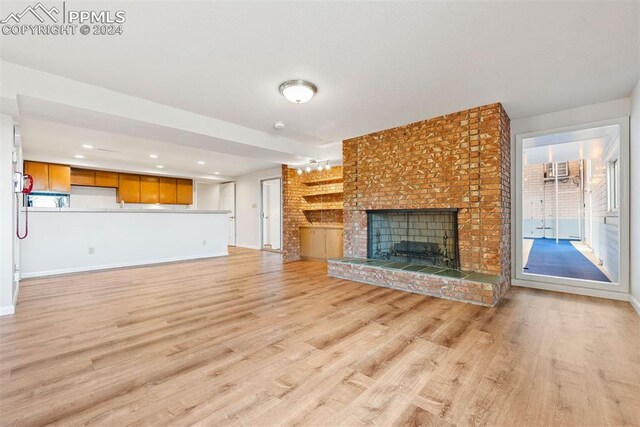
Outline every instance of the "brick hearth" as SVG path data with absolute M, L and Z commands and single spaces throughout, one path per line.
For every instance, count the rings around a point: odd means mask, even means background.
M 495 103 L 347 140 L 343 142 L 344 190 L 344 248 L 346 257 L 367 258 L 367 210 L 396 209 L 458 208 L 458 234 L 461 269 L 469 273 L 481 273 L 497 276 L 496 284 L 479 282 L 468 287 L 462 280 L 456 286 L 448 279 L 429 276 L 428 294 L 488 305 L 495 305 L 510 286 L 510 140 L 509 119 L 501 104 Z M 330 262 L 329 273 L 336 276 L 417 292 L 416 280 L 428 280 L 404 272 L 363 265 Z

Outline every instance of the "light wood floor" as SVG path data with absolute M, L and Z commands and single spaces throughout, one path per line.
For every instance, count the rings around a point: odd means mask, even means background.
M 281 263 L 279 255 L 235 248 L 231 257 L 26 281 L 22 285 L 16 316 L 0 318 L 0 424 L 5 425 L 155 425 L 355 425 L 366 423 L 381 425 L 640 425 L 640 318 L 627 303 L 517 288 L 512 289 L 498 308 L 485 308 L 326 277 L 326 265 L 313 262 Z

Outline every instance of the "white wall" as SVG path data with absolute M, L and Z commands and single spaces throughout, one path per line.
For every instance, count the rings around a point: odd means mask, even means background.
M 199 210 L 216 210 L 220 209 L 219 201 L 220 195 L 220 184 L 214 183 L 209 183 L 195 182 L 196 192 L 196 208 Z
M 236 182 L 236 246 L 260 249 L 260 201 L 261 191 L 260 184 L 261 180 L 281 177 L 281 167 L 277 167 L 237 177 Z
M 12 116 L 0 115 L 0 315 L 13 314 L 15 310 L 14 303 L 14 294 L 16 290 L 13 278 L 15 252 L 14 250 L 15 240 L 14 236 L 15 230 L 15 206 L 16 200 L 13 190 L 13 176 L 14 166 L 13 162 L 14 140 L 14 130 Z
M 631 240 L 630 255 L 631 277 L 630 284 L 631 302 L 640 315 L 640 80 L 634 90 L 631 97 L 630 132 L 630 163 L 632 166 L 630 172 L 630 206 L 631 204 L 630 227 Z
M 155 212 L 118 210 L 114 212 L 94 211 L 34 211 L 30 212 L 30 235 L 21 245 L 21 268 L 23 277 L 30 277 L 163 262 L 227 255 L 227 213 L 197 213 L 197 211 L 182 213 L 167 211 Z

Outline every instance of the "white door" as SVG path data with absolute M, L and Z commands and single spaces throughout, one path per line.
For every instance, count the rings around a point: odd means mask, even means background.
M 235 216 L 236 212 L 235 205 L 235 185 L 234 181 L 229 183 L 220 184 L 220 209 L 231 211 L 228 215 L 229 222 L 228 233 L 228 245 L 235 246 L 236 242 Z
M 261 233 L 262 249 L 281 251 L 281 178 L 266 180 L 261 182 Z

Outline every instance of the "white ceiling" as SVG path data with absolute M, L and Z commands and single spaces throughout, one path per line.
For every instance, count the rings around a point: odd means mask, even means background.
M 601 127 L 543 135 L 523 139 L 523 165 L 531 165 L 543 163 L 571 161 L 585 159 L 602 159 L 610 149 L 611 145 L 619 140 L 620 130 L 618 125 L 610 125 Z
M 189 2 L 183 1 L 141 2 L 100 2 L 100 8 L 127 11 L 123 36 L 33 37 L 3 37 L 0 52 L 4 60 L 273 134 L 272 123 L 283 120 L 287 127 L 278 135 L 312 144 L 326 143 L 500 100 L 514 119 L 628 96 L 639 75 L 639 21 L 638 1 L 562 2 L 526 2 L 514 1 L 468 2 Z M 306 78 L 319 86 L 319 93 L 309 104 L 295 105 L 284 100 L 277 90 L 279 83 L 290 78 Z M 24 2 L 2 1 L 2 13 L 25 7 Z
M 176 145 L 156 140 L 150 140 L 105 132 L 69 125 L 27 118 L 21 121 L 21 138 L 29 143 L 24 145 L 23 152 L 25 159 L 53 162 L 78 166 L 163 175 L 188 177 L 200 180 L 227 180 L 231 177 L 274 166 L 273 163 L 190 147 L 180 147 L 178 154 Z M 84 144 L 92 145 L 93 149 L 82 148 Z M 85 159 L 77 159 L 74 155 L 83 155 Z M 149 158 L 151 154 L 157 155 L 157 159 Z M 162 165 L 163 169 L 158 169 L 156 165 Z M 203 160 L 204 165 L 197 164 Z

